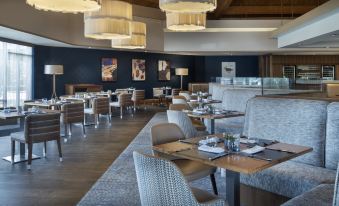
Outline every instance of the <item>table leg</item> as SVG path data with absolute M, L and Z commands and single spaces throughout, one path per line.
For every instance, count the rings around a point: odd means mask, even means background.
M 210 119 L 210 134 L 215 134 L 215 119 Z
M 229 170 L 226 170 L 226 199 L 228 202 L 229 206 L 240 206 L 240 175 L 238 172 L 234 172 Z

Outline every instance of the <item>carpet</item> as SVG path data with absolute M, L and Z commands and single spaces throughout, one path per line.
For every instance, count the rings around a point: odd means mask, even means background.
M 136 177 L 132 153 L 136 150 L 142 150 L 149 149 L 151 145 L 150 132 L 150 128 L 154 125 L 167 122 L 167 118 L 166 113 L 157 113 L 147 124 L 130 144 L 112 164 L 108 169 L 97 181 L 88 192 L 80 201 L 77 205 L 82 206 L 90 206 L 99 205 L 133 206 L 140 205 L 140 200 Z M 211 185 L 210 178 L 207 177 L 190 183 L 192 186 L 213 192 Z M 225 185 L 226 183 L 225 178 L 220 176 L 220 171 L 216 175 L 217 185 L 220 197 L 225 197 Z

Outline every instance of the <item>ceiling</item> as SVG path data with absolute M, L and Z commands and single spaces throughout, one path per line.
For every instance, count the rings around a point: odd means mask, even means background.
M 218 5 L 216 10 L 208 15 L 208 19 L 217 19 L 240 18 L 280 18 L 293 18 L 298 17 L 326 2 L 330 0 L 218 0 Z M 159 0 L 123 0 L 134 4 L 149 7 L 155 8 L 159 8 Z

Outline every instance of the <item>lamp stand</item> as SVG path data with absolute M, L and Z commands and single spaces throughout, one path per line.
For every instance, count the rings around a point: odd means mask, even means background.
M 53 75 L 53 92 L 51 98 L 52 99 L 58 99 L 56 92 L 56 75 Z
M 181 90 L 183 90 L 183 75 L 181 75 Z

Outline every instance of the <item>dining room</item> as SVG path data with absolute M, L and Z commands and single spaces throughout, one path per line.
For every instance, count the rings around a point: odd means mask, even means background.
M 146 0 L 72 0 L 1 0 L 0 6 L 0 205 L 54 205 L 181 206 L 186 205 L 239 206 L 339 206 L 339 51 L 338 0 Z

